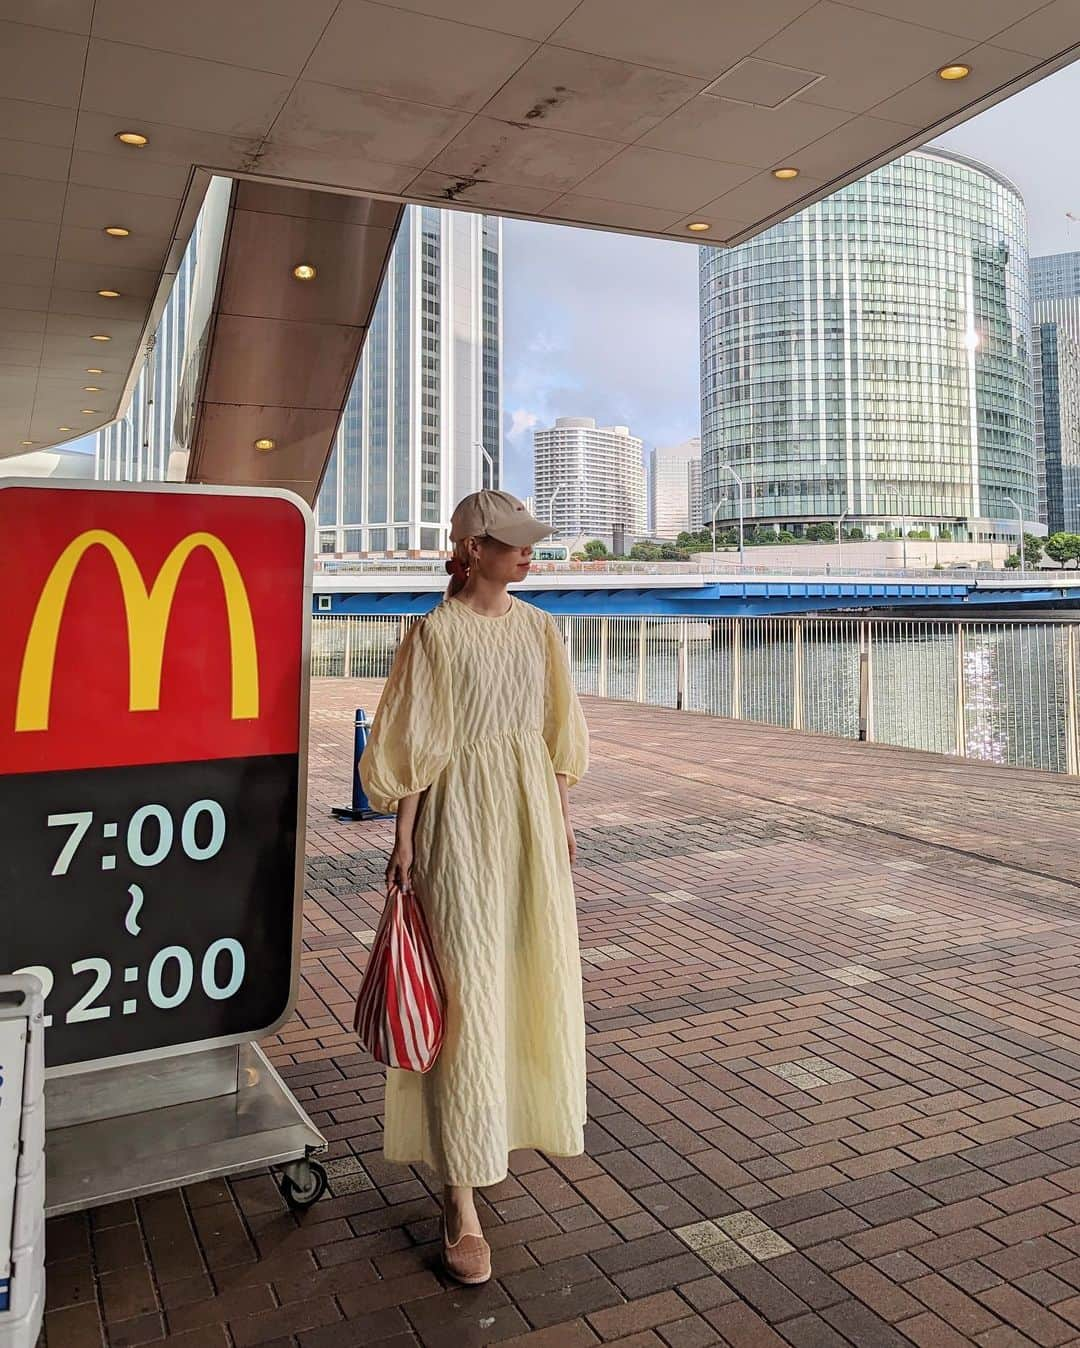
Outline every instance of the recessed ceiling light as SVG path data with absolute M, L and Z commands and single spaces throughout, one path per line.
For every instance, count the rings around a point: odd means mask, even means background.
M 314 280 L 317 274 L 317 271 L 314 265 L 304 263 L 296 265 L 293 269 L 293 276 L 297 279 L 303 281 Z
M 275 443 L 273 439 L 267 438 L 259 438 L 254 441 L 254 449 L 261 451 L 267 451 L 275 448 Z
M 69 432 L 73 429 L 70 426 L 62 425 L 57 428 L 60 432 Z
M 102 391 L 100 387 L 96 386 L 83 386 L 83 391 L 91 392 L 96 393 Z
M 772 170 L 772 175 L 779 180 L 790 180 L 799 176 L 799 169 L 792 166 L 786 166 Z
M 110 289 L 102 289 L 97 292 L 100 297 L 107 298 L 118 298 L 121 293 Z
M 23 446 L 31 446 L 35 443 L 31 440 L 23 440 L 19 443 Z
M 116 139 L 126 145 L 134 147 L 143 147 L 148 144 L 148 137 L 138 132 L 127 131 L 116 134 Z
M 90 339 L 100 342 L 106 342 L 111 341 L 111 336 L 103 334 L 93 334 Z
M 952 81 L 961 80 L 969 76 L 971 72 L 971 67 L 963 63 L 951 63 L 940 68 L 937 72 L 939 78 L 946 81 Z
M 687 225 L 687 230 L 694 232 L 707 232 L 711 227 L 709 223 L 702 221 L 694 221 Z
M 96 415 L 96 409 L 82 409 L 83 414 L 88 415 Z
M 104 232 L 108 235 L 118 238 L 124 238 L 130 236 L 130 230 L 124 227 L 118 226 L 110 226 L 105 228 Z
M 104 373 L 102 369 L 97 367 L 87 367 L 85 371 L 87 373 L 93 374 L 95 375 Z

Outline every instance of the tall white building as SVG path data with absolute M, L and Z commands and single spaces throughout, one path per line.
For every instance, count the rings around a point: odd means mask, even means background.
M 673 539 L 691 527 L 691 464 L 696 460 L 700 466 L 701 442 L 698 436 L 677 445 L 654 448 L 651 453 L 650 474 L 650 501 L 651 531 L 658 538 Z
M 405 213 L 317 502 L 318 548 L 321 553 L 371 554 L 430 552 L 448 547 L 449 518 L 458 499 L 474 490 L 501 486 L 501 223 L 498 219 L 428 207 L 410 207 Z
M 700 457 L 690 461 L 687 466 L 688 472 L 690 531 L 700 530 L 704 525 L 704 517 L 702 483 L 702 462 Z
M 627 426 L 597 427 L 594 418 L 558 418 L 553 428 L 534 431 L 534 493 L 538 517 L 552 524 L 558 537 L 574 537 L 588 531 L 611 533 L 616 524 L 623 526 L 630 535 L 645 535 L 647 528 L 647 501 L 642 439 L 632 436 Z

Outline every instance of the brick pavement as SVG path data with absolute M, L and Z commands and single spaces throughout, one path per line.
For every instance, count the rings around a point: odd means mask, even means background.
M 589 1028 L 590 1114 L 587 1157 L 561 1161 L 518 1152 L 508 1181 L 484 1194 L 482 1211 L 494 1251 L 495 1280 L 484 1289 L 459 1290 L 439 1274 L 436 1205 L 420 1176 L 380 1158 L 381 1077 L 345 1027 L 380 904 L 378 885 L 392 826 L 334 824 L 327 809 L 347 796 L 351 708 L 375 705 L 378 685 L 322 681 L 313 688 L 308 892 L 302 998 L 295 1019 L 270 1046 L 273 1058 L 330 1142 L 332 1194 L 299 1219 L 286 1210 L 269 1175 L 207 1184 L 50 1223 L 48 1348 L 117 1348 L 166 1340 L 172 1348 L 467 1348 L 492 1342 L 530 1348 L 708 1348 L 1080 1345 L 1080 868 L 1074 844 L 1080 785 L 1068 780 L 590 699 L 595 766 L 574 797 L 581 849 L 577 880 Z

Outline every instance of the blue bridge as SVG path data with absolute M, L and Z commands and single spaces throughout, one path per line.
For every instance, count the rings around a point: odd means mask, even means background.
M 1070 608 L 1080 604 L 1080 573 L 1063 571 L 930 573 L 893 575 L 738 573 L 711 574 L 695 570 L 662 569 L 662 564 L 646 572 L 623 567 L 600 570 L 540 570 L 513 590 L 524 600 L 556 615 L 742 616 L 859 610 L 1010 609 L 1022 614 L 1025 609 Z M 397 570 L 378 565 L 331 563 L 314 578 L 313 613 L 345 615 L 405 615 L 426 613 L 439 602 L 447 584 L 445 574 L 432 568 L 403 565 Z

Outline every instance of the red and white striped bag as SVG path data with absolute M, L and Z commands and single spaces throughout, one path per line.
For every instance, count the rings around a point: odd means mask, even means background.
M 354 1026 L 363 1045 L 375 1059 L 387 1066 L 424 1073 L 434 1064 L 443 1041 L 445 993 L 424 914 L 415 894 L 391 887 L 357 998 Z

